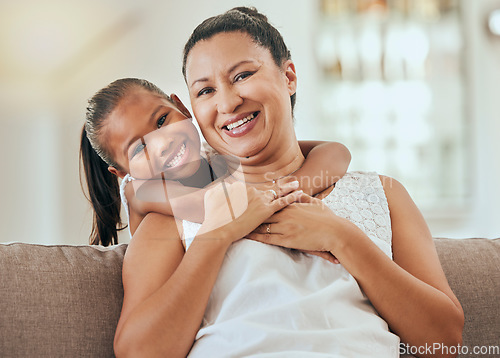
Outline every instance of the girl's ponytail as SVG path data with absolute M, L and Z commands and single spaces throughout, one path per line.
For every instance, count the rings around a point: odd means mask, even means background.
M 120 215 L 121 202 L 119 186 L 117 177 L 107 170 L 109 166 L 122 170 L 112 157 L 110 149 L 105 144 L 103 129 L 110 114 L 124 97 L 133 89 L 141 88 L 161 96 L 170 101 L 172 100 L 160 89 L 149 81 L 135 78 L 123 78 L 115 81 L 97 92 L 88 102 L 85 124 L 81 136 L 80 157 L 83 164 L 89 196 L 88 198 L 94 210 L 93 225 L 89 243 L 96 245 L 100 244 L 105 246 L 118 243 L 117 231 L 128 227 L 121 224 Z
M 118 243 L 118 231 L 127 227 L 122 226 L 120 216 L 121 203 L 118 180 L 116 176 L 108 171 L 108 165 L 101 158 L 92 147 L 88 138 L 86 130 L 84 125 L 81 136 L 80 156 L 83 166 L 89 197 L 87 197 L 91 204 L 94 210 L 92 230 L 90 237 L 90 244 L 107 246 Z

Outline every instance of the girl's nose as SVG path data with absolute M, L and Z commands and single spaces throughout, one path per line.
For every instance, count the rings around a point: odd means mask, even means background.
M 242 104 L 243 100 L 235 88 L 230 86 L 224 86 L 218 89 L 216 106 L 219 113 L 224 114 L 233 113 L 238 106 Z
M 156 174 L 163 170 L 163 166 L 166 159 L 170 152 L 173 140 L 172 138 L 166 138 L 159 135 L 155 135 L 151 132 L 151 137 L 147 139 L 147 146 L 150 158 L 151 163 Z

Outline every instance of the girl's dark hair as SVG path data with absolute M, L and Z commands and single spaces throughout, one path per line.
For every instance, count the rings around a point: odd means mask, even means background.
M 95 245 L 100 245 L 118 244 L 118 230 L 122 230 L 128 226 L 121 224 L 120 211 L 121 205 L 118 178 L 108 170 L 109 165 L 119 170 L 123 170 L 113 159 L 110 150 L 106 147 L 103 130 L 108 117 L 122 99 L 133 89 L 141 88 L 161 96 L 171 101 L 170 97 L 155 85 L 145 80 L 133 78 L 127 78 L 114 81 L 106 87 L 97 92 L 88 102 L 85 122 L 81 135 L 80 158 L 83 165 L 88 191 L 88 198 L 94 210 L 92 231 L 90 235 L 90 244 Z
M 82 130 L 81 137 L 80 156 L 83 166 L 87 185 L 88 195 L 87 199 L 89 200 L 94 210 L 92 229 L 90 236 L 90 244 L 95 245 L 100 245 L 118 244 L 118 231 L 127 227 L 121 225 L 120 211 L 121 205 L 118 180 L 116 176 L 108 171 L 108 165 L 96 152 L 92 147 L 88 138 L 85 125 Z
M 239 31 L 248 34 L 253 40 L 257 44 L 269 50 L 277 66 L 281 66 L 285 61 L 291 59 L 291 54 L 286 45 L 282 36 L 277 29 L 270 24 L 266 16 L 260 13 L 253 7 L 236 7 L 222 14 L 208 18 L 199 25 L 195 29 L 186 43 L 183 52 L 183 62 L 182 71 L 185 80 L 186 78 L 186 66 L 187 58 L 191 50 L 199 41 L 209 39 L 213 36 L 220 33 Z M 291 97 L 292 112 L 297 98 L 295 92 Z

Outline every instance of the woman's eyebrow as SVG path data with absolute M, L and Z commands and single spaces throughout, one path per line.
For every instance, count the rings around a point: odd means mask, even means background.
M 228 73 L 230 73 L 234 71 L 235 69 L 241 65 L 249 63 L 253 63 L 255 61 L 251 60 L 243 60 L 239 62 L 234 65 L 230 68 L 229 67 Z
M 227 73 L 230 73 L 234 71 L 235 69 L 244 64 L 250 63 L 254 63 L 254 61 L 252 60 L 243 60 L 238 62 L 232 66 L 227 70 Z M 191 87 L 193 87 L 196 83 L 201 82 L 206 82 L 209 80 L 208 77 L 203 77 L 192 82 L 190 86 Z
M 203 78 L 198 79 L 192 82 L 190 86 L 191 87 L 193 87 L 196 83 L 201 82 L 207 82 L 208 80 L 208 78 L 207 77 L 203 77 Z

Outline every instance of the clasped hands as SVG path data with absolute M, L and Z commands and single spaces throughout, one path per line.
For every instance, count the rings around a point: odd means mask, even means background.
M 333 263 L 340 263 L 332 253 L 333 243 L 336 238 L 335 224 L 338 218 L 321 200 L 312 197 L 298 190 L 298 181 L 288 181 L 277 185 L 271 190 L 259 190 L 240 182 L 230 183 L 221 183 L 207 192 L 204 202 L 205 208 L 205 220 L 199 232 L 203 233 L 212 232 L 212 235 L 226 239 L 231 242 L 246 238 L 264 243 L 298 250 L 303 252 L 321 257 Z
M 316 255 L 337 265 L 340 261 L 332 254 L 330 244 L 334 234 L 331 229 L 332 219 L 335 215 L 322 201 L 303 193 L 297 201 L 292 203 L 275 213 L 248 235 L 246 235 L 246 238 L 264 243 L 298 250 L 308 254 Z

